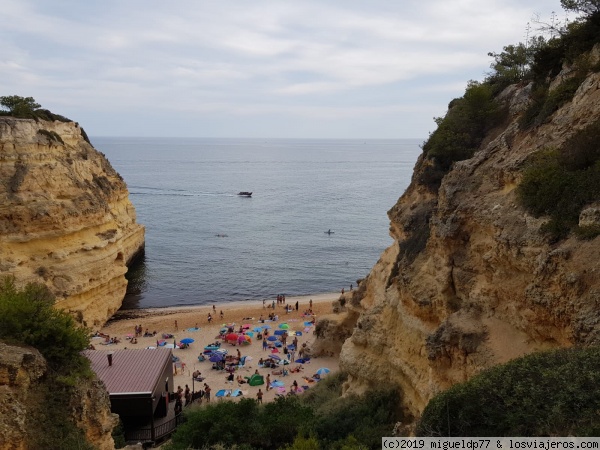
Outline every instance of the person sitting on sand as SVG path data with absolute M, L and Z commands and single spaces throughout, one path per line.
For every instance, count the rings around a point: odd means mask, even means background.
M 240 375 L 238 375 L 236 379 L 238 384 L 241 385 L 241 384 L 245 384 L 246 382 L 246 380 Z

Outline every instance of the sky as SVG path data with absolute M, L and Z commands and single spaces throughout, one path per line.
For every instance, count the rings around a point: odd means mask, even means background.
M 504 46 L 525 41 L 527 24 L 537 17 L 549 23 L 553 10 L 561 20 L 566 16 L 558 0 L 251 0 L 161 0 L 0 0 L 0 95 L 31 96 L 45 108 L 79 122 L 90 136 L 312 138 L 426 138 L 435 128 L 434 117 L 443 116 L 451 99 L 462 96 L 468 80 L 484 80 L 492 61 L 487 52 L 500 52 Z M 537 27 L 532 22 L 530 36 Z

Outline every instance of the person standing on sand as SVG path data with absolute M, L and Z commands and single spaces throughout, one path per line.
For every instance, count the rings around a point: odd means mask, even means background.
M 271 383 L 270 378 L 270 374 L 267 374 L 266 383 L 266 390 L 268 391 L 270 388 Z
M 260 387 L 256 395 L 258 404 L 259 403 L 262 404 L 263 393 Z
M 262 345 L 263 351 L 266 351 L 268 347 L 267 341 L 266 337 L 264 340 L 263 338 L 263 342 Z
M 204 386 L 204 390 L 205 396 L 207 403 L 210 403 L 210 395 L 211 389 L 205 382 Z
M 175 330 L 178 330 L 178 322 L 179 321 L 175 320 Z
M 209 325 L 211 323 L 212 319 L 212 317 L 210 313 L 208 313 L 208 317 L 207 317 Z
M 295 305 L 295 309 L 297 312 L 299 308 L 299 304 L 298 301 L 296 301 Z
M 263 299 L 263 309 L 265 309 L 266 308 L 265 303 L 266 303 L 266 299 Z
M 309 309 L 312 309 L 313 303 L 312 299 L 310 299 L 309 302 Z

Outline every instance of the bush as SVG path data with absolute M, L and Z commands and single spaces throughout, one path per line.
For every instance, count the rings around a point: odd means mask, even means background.
M 464 383 L 458 384 L 433 398 L 425 409 L 416 431 L 419 436 L 594 436 L 600 431 L 600 390 L 596 389 L 600 381 L 600 373 L 597 369 L 600 364 L 600 347 L 584 349 L 565 349 L 548 352 L 533 354 L 490 369 Z
M 38 349 L 47 360 L 50 366 L 55 368 L 68 367 L 78 367 L 85 371 L 86 366 L 83 358 L 79 353 L 88 346 L 88 334 L 86 330 L 77 326 L 74 320 L 68 313 L 54 308 L 54 298 L 46 286 L 38 284 L 29 284 L 21 290 L 16 288 L 14 277 L 5 277 L 0 280 L 0 338 L 8 342 L 30 345 Z
M 538 153 L 531 158 L 524 172 L 522 181 L 517 190 L 518 197 L 522 205 L 533 215 L 537 217 L 546 215 L 551 218 L 542 228 L 543 232 L 548 233 L 552 241 L 566 237 L 570 231 L 577 227 L 580 213 L 584 206 L 600 199 L 600 149 L 597 143 L 600 138 L 600 121 L 577 133 L 567 140 L 560 150 L 545 150 Z M 591 236 L 584 232 L 583 236 Z
M 365 396 L 341 398 L 341 387 L 346 378 L 344 374 L 332 374 L 300 396 L 278 398 L 274 402 L 261 405 L 250 399 L 243 399 L 238 403 L 232 402 L 204 405 L 186 412 L 187 421 L 178 428 L 167 448 L 171 450 L 194 448 L 206 448 L 217 445 L 234 446 L 238 448 L 274 449 L 281 448 L 309 450 L 323 448 L 355 449 L 362 448 L 380 448 L 382 437 L 390 434 L 400 415 L 398 393 L 394 391 L 383 391 L 369 392 Z
M 430 169 L 423 173 L 423 182 L 427 185 L 437 189 L 442 177 L 450 168 L 454 162 L 470 158 L 477 149 L 488 131 L 499 123 L 505 117 L 507 112 L 494 100 L 492 88 L 489 84 L 470 81 L 463 97 L 452 101 L 445 117 L 435 119 L 438 127 L 423 145 L 423 152 L 426 157 L 435 160 Z
M 525 112 L 520 121 L 521 128 L 525 129 L 538 126 L 548 121 L 549 117 L 563 105 L 571 101 L 575 93 L 585 78 L 583 75 L 577 75 L 565 81 L 553 90 L 548 92 L 548 85 L 536 86 L 532 92 L 532 102 Z

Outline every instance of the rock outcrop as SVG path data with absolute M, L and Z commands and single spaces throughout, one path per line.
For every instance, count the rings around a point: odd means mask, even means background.
M 352 336 L 344 343 L 341 353 L 341 367 L 351 375 L 345 392 L 356 392 L 390 382 L 400 386 L 407 411 L 418 417 L 432 396 L 455 383 L 464 381 L 486 368 L 537 350 L 600 343 L 600 237 L 582 241 L 573 236 L 552 245 L 539 230 L 545 219 L 532 217 L 518 203 L 515 190 L 522 176 L 525 160 L 536 151 L 550 147 L 557 148 L 577 131 L 600 119 L 600 73 L 594 72 L 581 84 L 572 101 L 555 112 L 547 123 L 527 131 L 521 131 L 517 121 L 528 104 L 530 87 L 512 86 L 503 93 L 503 101 L 510 106 L 510 121 L 500 129 L 493 130 L 472 158 L 456 163 L 445 176 L 437 193 L 419 183 L 420 174 L 428 163 L 422 156 L 417 163 L 411 185 L 388 214 L 391 221 L 390 233 L 395 241 L 384 253 L 347 305 L 359 315 Z M 581 214 L 580 224 L 599 224 L 599 205 L 588 205 Z
M 35 434 L 46 431 L 35 427 L 29 422 L 33 409 L 45 407 L 37 396 L 38 389 L 44 382 L 44 377 L 48 369 L 45 359 L 37 350 L 29 347 L 20 347 L 8 345 L 0 342 L 0 450 L 23 450 L 31 448 L 30 441 L 35 439 Z M 105 388 L 96 378 L 77 385 L 76 394 L 71 397 L 70 406 L 70 414 L 76 426 L 85 432 L 86 440 L 100 450 L 114 450 L 114 443 L 111 433 L 113 428 L 118 422 L 118 416 L 110 412 L 110 401 Z
M 104 156 L 89 144 L 78 124 L 70 122 L 34 120 L 0 117 L 0 275 L 14 275 L 19 284 L 37 282 L 46 284 L 57 297 L 57 307 L 70 311 L 78 321 L 91 328 L 99 328 L 121 306 L 127 284 L 125 277 L 127 264 L 144 249 L 144 227 L 136 223 L 135 209 L 129 200 L 126 184 Z

